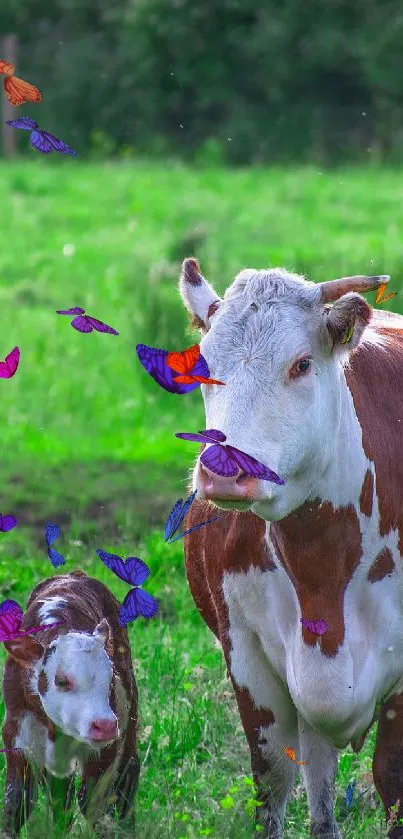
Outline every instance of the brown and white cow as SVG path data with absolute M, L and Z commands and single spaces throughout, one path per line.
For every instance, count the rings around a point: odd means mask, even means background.
M 262 461 L 284 479 L 283 486 L 247 477 L 241 471 L 233 478 L 220 478 L 197 461 L 193 474 L 193 489 L 199 493 L 186 519 L 187 529 L 211 516 L 210 502 L 230 512 L 222 519 L 185 537 L 186 566 L 190 588 L 201 614 L 222 645 L 251 753 L 253 772 L 264 804 L 260 812 L 265 837 L 282 837 L 286 802 L 298 769 L 282 750 L 291 746 L 302 761 L 313 836 L 341 837 L 332 811 L 338 750 L 350 744 L 358 752 L 379 713 L 379 723 L 373 765 L 374 782 L 387 812 L 400 798 L 399 819 L 403 812 L 403 317 L 373 310 L 358 292 L 378 288 L 384 277 L 355 277 L 315 284 L 282 269 L 241 271 L 221 300 L 199 272 L 195 259 L 184 261 L 180 285 L 181 296 L 202 333 L 201 348 L 212 377 L 226 382 L 225 386 L 202 386 L 206 417 L 204 427 L 224 431 L 228 442 Z M 325 619 L 330 629 L 320 637 L 308 631 L 300 621 Z M 403 826 L 396 825 L 388 835 L 403 838 Z
M 3 836 L 16 836 L 30 812 L 36 797 L 38 779 L 44 784 L 54 809 L 70 815 L 74 796 L 74 772 L 81 771 L 82 779 L 78 794 L 79 806 L 89 822 L 95 824 L 105 812 L 123 819 L 133 808 L 139 773 L 137 749 L 137 689 L 133 672 L 127 630 L 119 625 L 119 604 L 105 585 L 79 570 L 66 575 L 48 578 L 35 588 L 29 598 L 21 629 L 62 620 L 62 626 L 18 638 L 5 643 L 9 655 L 5 664 L 3 690 L 6 714 L 3 732 L 4 747 L 17 750 L 7 753 L 7 773 L 4 812 Z

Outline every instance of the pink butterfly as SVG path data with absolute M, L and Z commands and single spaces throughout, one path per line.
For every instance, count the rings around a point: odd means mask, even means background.
M 0 362 L 0 378 L 10 378 L 14 376 L 17 370 L 19 363 L 20 355 L 20 351 L 18 347 L 14 347 L 14 348 L 6 357 L 4 362 Z
M 315 621 L 303 618 L 301 618 L 300 621 L 304 627 L 313 633 L 320 636 L 324 634 L 329 628 L 329 626 L 325 620 L 321 619 Z
M 58 626 L 64 623 L 64 620 L 55 623 L 43 624 L 37 627 L 30 628 L 26 630 L 21 630 L 21 626 L 23 617 L 23 611 L 19 604 L 15 601 L 9 599 L 4 601 L 0 605 L 0 642 L 8 641 L 22 636 Z
M 230 477 L 237 475 L 240 468 L 246 475 L 263 480 L 268 480 L 280 485 L 285 483 L 280 477 L 261 462 L 244 452 L 228 444 L 222 445 L 227 436 L 217 429 L 209 429 L 196 433 L 175 433 L 176 437 L 191 441 L 212 444 L 201 453 L 200 460 L 208 469 L 221 476 Z
M 80 307 L 73 307 L 66 310 L 57 310 L 57 314 L 70 315 L 77 315 L 71 322 L 71 326 L 78 331 L 84 333 L 90 333 L 94 331 L 116 335 L 119 334 L 114 328 L 91 316 L 85 314 L 85 310 Z

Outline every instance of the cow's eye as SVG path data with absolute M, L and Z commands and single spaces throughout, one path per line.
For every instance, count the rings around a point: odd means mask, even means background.
M 71 685 L 69 680 L 67 677 L 63 676 L 56 675 L 55 678 L 55 686 L 61 690 L 67 691 L 71 689 Z
M 289 372 L 290 379 L 295 379 L 304 375 L 310 372 L 312 364 L 312 359 L 309 357 L 304 357 L 299 359 L 294 363 Z

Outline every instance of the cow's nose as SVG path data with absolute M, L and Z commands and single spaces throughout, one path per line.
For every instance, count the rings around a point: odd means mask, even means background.
M 198 471 L 196 477 L 197 482 L 205 499 L 237 500 L 250 499 L 257 500 L 260 496 L 260 489 L 258 479 L 248 476 L 240 469 L 237 475 L 229 477 L 220 476 L 209 469 L 199 460 L 198 467 Z
M 98 741 L 109 741 L 117 738 L 119 733 L 118 725 L 116 720 L 104 719 L 96 719 L 91 723 L 89 735 L 91 740 Z

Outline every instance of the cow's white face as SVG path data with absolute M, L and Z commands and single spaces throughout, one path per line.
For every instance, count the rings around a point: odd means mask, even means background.
M 349 352 L 358 342 L 364 328 L 368 306 L 359 295 L 347 294 L 331 308 L 320 302 L 320 287 L 281 269 L 265 271 L 242 271 L 220 301 L 206 280 L 199 287 L 186 283 L 186 274 L 182 275 L 180 288 L 187 307 L 195 314 L 204 333 L 200 346 L 209 367 L 211 377 L 225 382 L 225 386 L 211 385 L 201 387 L 206 413 L 205 428 L 216 428 L 226 434 L 228 443 L 246 452 L 261 461 L 285 481 L 282 486 L 266 481 L 256 482 L 250 499 L 225 501 L 225 480 L 215 479 L 216 489 L 210 495 L 203 483 L 203 468 L 198 459 L 193 476 L 193 490 L 197 489 L 199 499 L 210 498 L 223 509 L 251 510 L 261 517 L 272 521 L 282 519 L 309 498 L 315 497 L 315 487 L 326 472 L 334 456 L 346 388 L 343 367 Z
M 93 743 L 97 740 L 97 729 L 93 721 L 109 721 L 111 726 L 109 740 L 114 740 L 113 727 L 117 721 L 109 703 L 113 667 L 104 647 L 105 640 L 102 635 L 96 633 L 92 635 L 76 632 L 70 632 L 66 635 L 61 635 L 49 646 L 45 661 L 37 663 L 30 687 L 39 694 L 44 711 L 51 721 L 65 733 L 78 740 Z

